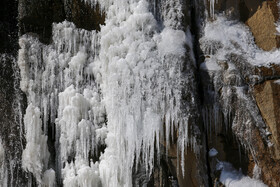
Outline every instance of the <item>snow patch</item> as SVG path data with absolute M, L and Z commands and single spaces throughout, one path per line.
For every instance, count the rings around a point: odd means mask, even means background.
M 235 170 L 231 164 L 226 162 L 219 162 L 217 165 L 217 170 L 221 170 L 220 181 L 223 184 L 227 187 L 241 187 L 239 186 L 246 187 L 253 187 L 251 186 L 258 187 L 268 187 L 262 181 L 255 179 L 253 179 L 247 176 L 244 176 L 241 171 L 239 171 Z
M 211 148 L 209 151 L 209 156 L 211 157 L 215 157 L 218 153 L 218 152 L 215 148 Z
M 273 82 L 276 84 L 280 84 L 280 79 Z
M 53 169 L 49 169 L 45 171 L 43 177 L 43 187 L 55 187 L 56 185 L 56 180 L 55 171 Z

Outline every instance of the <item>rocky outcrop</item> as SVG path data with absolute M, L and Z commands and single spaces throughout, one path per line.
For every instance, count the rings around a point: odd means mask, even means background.
M 250 28 L 255 38 L 255 41 L 258 46 L 264 50 L 268 51 L 273 49 L 276 48 L 280 47 L 280 38 L 278 34 L 277 36 L 277 32 L 275 24 L 278 21 L 279 17 L 278 9 L 277 5 L 277 1 L 264 1 L 261 6 L 259 6 L 255 13 L 246 21 L 246 23 Z
M 100 24 L 104 24 L 105 18 L 105 14 L 103 14 L 98 4 L 96 6 L 92 6 L 84 1 L 76 0 L 71 1 L 67 0 L 66 1 L 60 0 L 52 0 L 48 1 L 42 0 L 38 1 L 30 0 L 19 0 L 19 26 L 20 35 L 28 33 L 38 34 L 40 41 L 47 44 L 51 42 L 52 29 L 52 25 L 55 21 L 57 23 L 66 20 L 73 22 L 78 28 L 82 28 L 88 30 L 100 30 Z
M 280 94 L 280 84 L 275 80 L 268 80 L 261 84 L 255 85 L 254 89 L 254 93 L 256 100 L 258 106 L 264 119 L 270 130 L 271 134 L 271 141 L 273 142 L 274 152 L 271 156 L 275 159 L 279 160 L 280 158 Z

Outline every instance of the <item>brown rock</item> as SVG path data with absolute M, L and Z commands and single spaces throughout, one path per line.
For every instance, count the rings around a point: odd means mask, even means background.
M 277 3 L 276 1 L 264 1 L 261 6 L 259 6 L 255 13 L 248 19 L 246 23 L 250 28 L 255 38 L 255 41 L 258 46 L 264 50 L 268 51 L 279 47 L 280 45 L 280 38 L 275 34 L 277 33 L 275 24 L 278 20 L 279 17 Z M 255 6 L 254 5 L 253 7 L 249 7 L 253 12 L 255 8 Z
M 177 169 L 177 163 L 179 163 L 179 167 L 179 171 L 177 174 L 177 175 L 179 186 L 186 186 L 193 187 L 200 186 L 203 184 L 201 178 L 200 174 L 199 176 L 199 171 L 200 171 L 198 162 L 199 162 L 198 158 L 197 158 L 195 153 L 190 149 L 188 149 L 185 154 L 184 159 L 184 170 L 185 172 L 183 177 L 181 166 L 181 158 L 179 158 L 179 162 L 178 161 L 177 159 L 173 159 L 172 162 Z
M 252 139 L 254 140 L 252 146 L 254 146 L 255 151 L 255 155 L 250 155 L 251 159 L 250 165 L 248 166 L 249 170 L 248 174 L 249 173 L 251 173 L 251 177 L 253 172 L 254 171 L 252 171 L 255 164 L 256 159 L 258 163 L 258 164 L 262 171 L 262 176 L 261 178 L 266 185 L 273 187 L 278 187 L 280 183 L 280 164 L 279 160 L 271 158 L 271 150 L 264 143 L 256 127 L 251 129 Z
M 266 78 L 264 79 L 273 77 L 277 76 L 280 76 L 280 65 L 278 64 L 272 64 L 268 67 L 269 66 L 254 67 L 255 76 L 256 75 L 258 75 L 263 77 Z
M 256 85 L 254 88 L 254 93 L 256 100 L 258 106 L 261 112 L 263 118 L 270 129 L 270 130 L 272 134 L 272 141 L 275 145 L 274 144 L 275 150 L 275 152 L 273 156 L 277 159 L 280 159 L 280 84 L 276 83 L 275 84 L 275 80 L 268 80 L 262 84 Z
M 189 147 L 185 150 L 184 159 L 184 175 L 182 172 L 181 161 L 182 163 L 181 157 L 181 153 L 176 143 L 172 143 L 169 147 L 167 155 L 168 155 L 168 159 L 166 160 L 168 169 L 172 175 L 173 176 L 177 178 L 178 184 L 180 186 L 196 187 L 197 186 L 205 186 L 207 181 L 207 178 L 205 178 L 205 170 L 204 166 L 205 162 L 204 155 L 198 155 L 194 153 L 193 149 Z M 166 144 L 165 142 L 161 142 L 164 148 L 165 150 L 166 148 Z

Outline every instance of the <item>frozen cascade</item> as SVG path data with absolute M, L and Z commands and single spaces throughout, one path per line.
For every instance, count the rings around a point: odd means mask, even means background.
M 196 138 L 189 137 L 188 126 L 188 121 L 195 103 L 194 91 L 196 87 L 193 82 L 194 74 L 189 67 L 194 65 L 194 56 L 192 52 L 192 37 L 188 28 L 185 33 L 181 24 L 183 15 L 181 1 L 162 1 L 163 13 L 163 29 L 149 10 L 149 2 L 145 0 L 98 1 L 106 12 L 106 21 L 100 32 L 77 29 L 72 23 L 64 22 L 53 25 L 53 36 L 51 45 L 45 45 L 39 42 L 37 38 L 29 34 L 23 35 L 19 42 L 20 46 L 18 62 L 21 72 L 21 80 L 20 87 L 27 94 L 28 105 L 24 119 L 25 133 L 27 143 L 22 156 L 25 163 L 23 167 L 34 175 L 39 185 L 46 186 L 55 186 L 56 182 L 61 183 L 66 186 L 132 186 L 132 173 L 135 168 L 140 163 L 145 165 L 147 176 L 151 175 L 154 165 L 155 154 L 160 154 L 160 142 L 165 141 L 168 149 L 170 133 L 173 139 L 177 140 L 181 153 L 181 168 L 184 169 L 184 160 L 185 148 L 188 144 L 196 148 Z M 48 163 L 49 157 L 48 144 L 55 141 L 56 150 L 55 165 Z M 106 149 L 97 161 L 93 158 L 97 156 L 100 145 L 106 145 Z M 185 94 L 189 96 L 188 100 L 182 99 Z M 174 131 L 178 132 L 178 137 L 173 137 Z
M 99 134 L 95 140 L 95 131 L 100 129 L 98 125 L 103 128 L 105 111 L 100 101 L 98 89 L 92 80 L 91 66 L 89 62 L 92 61 L 98 48 L 96 40 L 98 39 L 95 31 L 89 32 L 84 30 L 76 29 L 74 25 L 68 22 L 64 22 L 59 24 L 54 24 L 53 29 L 53 43 L 48 46 L 42 44 L 35 38 L 31 36 L 25 35 L 20 39 L 20 47 L 18 64 L 21 70 L 21 89 L 26 92 L 29 105 L 27 109 L 24 122 L 26 131 L 27 145 L 24 151 L 23 157 L 29 165 L 25 167 L 35 175 L 40 184 L 43 176 L 43 185 L 51 185 L 49 179 L 55 180 L 55 170 L 59 178 L 62 174 L 65 179 L 64 182 L 66 186 L 70 179 L 76 181 L 80 184 L 83 179 L 83 175 L 97 175 L 95 167 L 93 163 L 88 161 L 90 155 L 94 156 L 94 149 L 98 147 L 95 142 L 103 142 L 104 135 Z M 37 163 L 26 154 L 32 156 L 32 150 L 28 147 L 29 143 L 47 151 L 46 138 L 47 133 L 49 138 L 56 139 L 56 149 L 57 154 L 56 163 L 56 168 L 49 168 L 48 164 L 42 160 L 48 161 L 47 154 L 36 155 L 44 158 L 36 159 Z M 75 160 L 75 163 L 66 163 L 70 159 Z M 97 183 L 92 181 L 86 186 L 90 186 Z M 51 129 L 47 126 L 51 124 Z M 53 136 L 55 131 L 56 137 Z
M 30 103 L 26 110 L 26 113 L 24 117 L 25 131 L 27 144 L 26 147 L 23 152 L 22 157 L 22 167 L 27 170 L 34 174 L 36 178 L 40 183 L 42 172 L 46 166 L 47 166 L 49 157 L 49 153 L 47 149 L 47 136 L 43 135 L 42 132 L 42 122 L 40 118 L 40 113 L 39 108 L 35 107 Z
M 243 24 L 248 15 L 243 15 L 243 10 L 255 14 L 249 3 L 240 1 L 231 6 L 232 2 L 212 0 L 83 0 L 44 1 L 26 0 L 4 0 L 7 7 L 0 22 L 0 38 L 3 43 L 0 47 L 0 99 L 1 103 L 0 160 L 0 186 L 28 186 L 51 187 L 61 186 L 78 187 L 102 187 L 165 185 L 185 186 L 187 180 L 203 186 L 219 180 L 226 185 L 248 185 L 256 184 L 264 186 L 261 182 L 279 184 L 279 179 L 274 174 L 278 172 L 276 152 L 279 146 L 274 138 L 277 131 L 267 121 L 259 104 L 267 105 L 268 102 L 259 101 L 256 94 L 268 94 L 271 103 L 276 103 L 275 95 L 270 95 L 279 79 L 279 49 L 264 52 L 256 45 L 254 29 Z M 240 166 L 248 174 L 253 173 L 254 180 L 233 169 Z M 280 19 L 276 24 L 277 35 L 280 31 Z M 9 8 L 13 12 L 14 20 L 10 20 Z M 246 161 L 238 163 L 238 155 Z M 273 107 L 273 112 L 279 109 L 271 104 L 269 109 Z M 253 171 L 251 166 L 254 160 L 255 164 Z M 18 40 L 20 49 L 16 46 Z
M 166 21 L 165 27 L 161 33 L 157 28 L 157 23 L 153 16 L 149 11 L 147 1 L 130 1 L 129 5 L 124 10 L 122 7 L 127 1 L 114 1 L 109 9 L 105 26 L 101 27 L 101 38 L 100 61 L 97 62 L 97 68 L 100 68 L 101 81 L 100 85 L 104 96 L 104 101 L 108 117 L 108 135 L 106 141 L 107 147 L 104 154 L 101 158 L 100 167 L 100 173 L 102 181 L 105 186 L 132 186 L 131 174 L 134 164 L 144 160 L 146 166 L 146 170 L 150 175 L 154 164 L 154 155 L 156 151 L 158 152 L 162 133 L 165 130 L 167 135 L 175 128 L 179 130 L 179 143 L 183 155 L 184 153 L 184 148 L 187 144 L 188 126 L 188 113 L 183 113 L 182 107 L 182 90 L 184 85 L 186 85 L 182 77 L 186 75 L 181 74 L 186 51 L 185 46 L 187 41 L 191 42 L 191 37 L 180 30 L 174 29 L 173 25 L 168 25 L 169 21 Z M 166 129 L 161 129 L 164 122 L 166 125 Z M 166 15 L 165 19 L 171 19 L 175 19 Z M 153 150 L 155 142 L 157 150 Z M 119 172 L 119 177 L 114 174 Z M 169 142 L 168 136 L 166 142 Z

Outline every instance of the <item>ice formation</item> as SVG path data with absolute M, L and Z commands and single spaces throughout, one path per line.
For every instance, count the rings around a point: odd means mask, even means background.
M 217 165 L 217 169 L 220 170 L 221 170 L 220 182 L 226 186 L 229 187 L 241 187 L 239 186 L 246 187 L 252 187 L 250 186 L 259 187 L 267 187 L 267 185 L 266 185 L 259 180 L 250 178 L 251 177 L 245 176 L 243 175 L 241 171 L 237 171 L 233 168 L 231 164 L 226 162 L 219 162 Z
M 42 172 L 48 164 L 49 154 L 47 146 L 47 139 L 48 137 L 42 134 L 42 122 L 40 118 L 41 114 L 40 113 L 39 108 L 35 107 L 30 103 L 26 110 L 26 113 L 24 117 L 25 130 L 25 134 L 27 143 L 22 155 L 22 167 L 27 170 L 34 174 L 36 178 L 40 182 L 41 182 L 41 178 Z
M 182 156 L 182 167 L 184 163 L 185 146 L 189 144 L 195 145 L 196 140 L 188 137 L 188 121 L 190 113 L 188 109 L 195 101 L 192 91 L 195 86 L 189 88 L 191 99 L 187 102 L 182 100 L 183 90 L 188 82 L 192 82 L 193 72 L 189 74 L 183 71 L 183 66 L 189 66 L 194 64 L 194 57 L 192 53 L 192 38 L 189 30 L 183 32 L 181 23 L 183 15 L 181 1 L 163 1 L 164 12 L 162 16 L 163 26 L 159 24 L 149 8 L 149 2 L 145 0 L 123 1 L 98 1 L 106 12 L 106 22 L 99 33 L 76 28 L 72 23 L 64 22 L 53 25 L 53 42 L 49 45 L 42 44 L 34 37 L 27 34 L 21 37 L 19 42 L 21 48 L 19 52 L 18 63 L 21 75 L 20 87 L 27 95 L 28 105 L 24 119 L 25 133 L 27 143 L 22 156 L 24 162 L 23 167 L 34 175 L 38 183 L 44 186 L 54 186 L 57 181 L 67 186 L 132 186 L 132 171 L 140 163 L 145 165 L 147 177 L 151 174 L 154 164 L 155 153 L 159 154 L 160 141 L 165 137 L 168 148 L 169 136 L 176 128 L 178 132 L 178 142 Z M 48 164 L 49 154 L 47 142 L 54 142 L 56 151 L 55 166 Z M 100 145 L 106 145 L 106 149 L 96 162 L 96 158 Z M 186 45 L 190 48 L 187 54 Z M 168 10 L 171 4 L 173 8 Z M 163 137 L 164 131 L 167 136 Z
M 208 153 L 210 157 L 215 157 L 218 153 L 218 152 L 215 148 L 211 148 L 209 151 L 209 153 Z
M 215 17 L 215 3 L 217 3 L 217 0 L 208 0 L 210 4 L 210 16 L 213 20 Z
M 101 177 L 105 179 L 106 186 L 113 186 L 117 184 L 124 186 L 132 186 L 131 176 L 134 160 L 139 161 L 141 153 L 143 153 L 141 159 L 145 161 L 147 170 L 150 173 L 153 167 L 154 153 L 154 141 L 159 152 L 160 133 L 162 130 L 162 125 L 165 121 L 167 134 L 169 133 L 174 124 L 177 124 L 181 134 L 182 149 L 185 145 L 184 141 L 187 140 L 187 122 L 188 118 L 181 113 L 181 93 L 183 81 L 181 77 L 181 69 L 185 52 L 186 36 L 184 32 L 179 30 L 175 30 L 167 26 L 160 34 L 156 32 L 157 28 L 156 21 L 148 9 L 148 3 L 145 1 L 138 2 L 130 3 L 130 9 L 121 13 L 117 11 L 120 8 L 118 3 L 113 3 L 111 10 L 113 14 L 109 14 L 107 23 L 101 30 L 100 71 L 102 78 L 101 87 L 108 117 L 108 136 L 106 140 L 107 147 L 100 163 L 100 169 Z M 122 180 L 112 177 L 116 171 L 119 171 Z
M 89 157 L 92 157 L 97 146 L 95 142 L 104 142 L 102 133 L 104 130 L 98 133 L 98 139 L 95 138 L 95 130 L 104 129 L 104 108 L 101 104 L 98 89 L 93 81 L 91 66 L 89 61 L 93 61 L 98 48 L 97 41 L 97 37 L 95 31 L 90 32 L 82 30 L 76 29 L 74 25 L 67 22 L 54 25 L 53 44 L 48 46 L 43 45 L 36 39 L 30 36 L 23 36 L 20 40 L 20 47 L 18 64 L 21 70 L 21 89 L 26 92 L 29 105 L 26 111 L 24 123 L 26 132 L 27 145 L 23 154 L 23 160 L 25 160 L 23 167 L 34 174 L 40 184 L 43 176 L 43 181 L 42 185 L 55 185 L 55 174 L 59 177 L 63 176 L 65 185 L 70 184 L 72 179 L 77 182 L 71 185 L 79 184 L 81 186 L 92 186 L 96 184 L 96 180 L 90 180 L 88 181 L 82 178 L 88 176 L 98 176 L 98 172 L 94 163 L 89 162 Z M 56 168 L 48 168 L 47 158 L 46 135 L 47 133 L 54 134 L 48 137 L 56 140 L 56 148 L 58 154 L 56 160 Z M 67 163 L 71 158 L 73 162 Z M 48 127 L 50 122 L 52 127 Z M 35 150 L 43 150 L 46 154 L 41 151 Z M 49 184 L 45 184 L 47 180 Z

